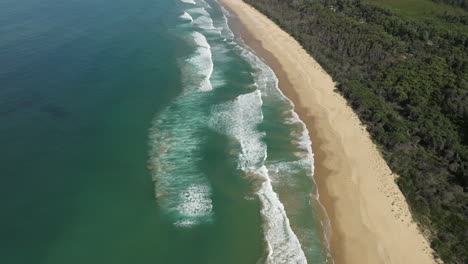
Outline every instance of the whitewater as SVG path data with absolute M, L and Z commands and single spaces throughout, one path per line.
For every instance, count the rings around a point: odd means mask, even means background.
M 321 244 L 322 237 L 315 225 L 316 219 L 298 209 L 305 205 L 310 206 L 305 210 L 313 211 L 312 200 L 318 199 L 313 178 L 313 155 L 307 129 L 294 110 L 294 104 L 279 91 L 278 81 L 272 70 L 234 35 L 228 24 L 229 13 L 214 2 L 199 0 L 181 0 L 180 23 L 172 33 L 183 40 L 190 51 L 179 58 L 178 63 L 181 75 L 182 93 L 154 118 L 149 134 L 150 149 L 148 165 L 155 185 L 155 199 L 174 227 L 185 230 L 215 224 L 217 220 L 215 192 L 218 184 L 203 169 L 203 152 L 212 132 L 225 137 L 228 155 L 236 166 L 231 170 L 243 181 L 249 182 L 251 193 L 260 204 L 260 214 L 262 218 L 262 231 L 265 243 L 265 251 L 261 261 L 269 264 L 306 263 L 312 259 L 319 263 L 325 260 Z M 280 133 L 284 134 L 277 146 L 273 146 L 275 137 Z M 307 182 L 309 188 L 299 190 L 300 182 Z M 298 196 L 280 194 L 297 190 Z M 288 208 L 287 203 L 296 205 Z M 246 201 L 252 196 L 245 196 Z

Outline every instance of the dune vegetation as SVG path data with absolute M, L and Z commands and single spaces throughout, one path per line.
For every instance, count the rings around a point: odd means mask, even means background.
M 399 175 L 398 184 L 408 201 L 414 217 L 427 235 L 436 254 L 446 263 L 465 263 L 468 259 L 468 194 L 468 33 L 468 16 L 463 1 L 441 0 L 407 0 L 403 1 L 375 0 L 245 0 L 266 15 L 294 37 L 332 76 L 337 83 L 337 91 L 343 94 L 365 125 L 392 170 Z

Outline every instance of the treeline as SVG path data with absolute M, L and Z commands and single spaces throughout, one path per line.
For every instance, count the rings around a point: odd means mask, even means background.
M 468 89 L 468 32 L 465 17 L 446 15 L 420 19 L 409 19 L 398 16 L 388 10 L 369 5 L 359 0 L 244 0 L 265 14 L 296 38 L 333 77 L 338 84 L 337 88 L 345 97 L 367 127 L 374 140 L 380 147 L 384 157 L 393 171 L 399 175 L 398 184 L 409 202 L 414 216 L 427 232 L 434 250 L 446 263 L 468 263 Z
M 448 4 L 454 6 L 460 7 L 466 9 L 467 11 L 468 7 L 468 0 L 431 0 L 435 2 Z

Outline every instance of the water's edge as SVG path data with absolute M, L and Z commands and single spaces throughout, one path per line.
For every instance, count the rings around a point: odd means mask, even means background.
M 254 34 L 246 27 L 236 14 L 236 12 L 223 3 L 223 0 L 215 0 L 225 11 L 229 26 L 239 42 L 239 44 L 250 50 L 267 65 L 271 68 L 275 75 L 279 80 L 277 83 L 277 88 L 280 94 L 290 102 L 294 110 L 296 107 L 292 100 L 284 94 L 283 89 L 291 89 L 286 73 L 282 70 L 281 66 L 274 55 L 263 47 L 260 42 L 256 39 Z M 319 212 L 323 246 L 327 256 L 327 263 L 335 264 L 335 261 L 332 255 L 330 243 L 333 232 L 330 221 L 331 221 L 326 209 L 320 200 L 319 188 L 315 179 L 315 172 L 311 176 L 311 177 L 316 187 L 315 194 L 316 192 L 315 202 L 311 209 Z M 302 120 L 301 116 L 294 111 L 298 118 L 303 123 L 309 139 L 310 140 L 309 132 L 305 124 Z M 312 146 L 312 142 L 310 141 L 311 152 L 313 157 Z M 316 159 L 312 159 L 314 164 Z M 283 85 L 279 85 L 281 81 Z

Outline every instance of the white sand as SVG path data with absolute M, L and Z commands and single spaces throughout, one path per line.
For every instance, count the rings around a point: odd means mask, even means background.
M 301 117 L 306 122 L 311 133 L 317 168 L 315 173 L 322 201 L 330 215 L 332 224 L 331 250 L 335 263 L 373 263 L 418 264 L 435 263 L 428 242 L 419 231 L 410 214 L 406 200 L 395 183 L 393 174 L 371 140 L 365 128 L 342 96 L 334 92 L 335 85 L 331 78 L 321 67 L 295 40 L 262 14 L 240 0 L 220 0 L 223 4 L 236 14 L 244 29 L 260 43 L 262 49 L 270 54 L 285 74 L 279 74 L 281 83 L 289 85 L 280 85 L 283 90 L 293 89 L 288 94 L 294 93 L 293 100 Z M 270 65 L 272 60 L 267 60 Z

